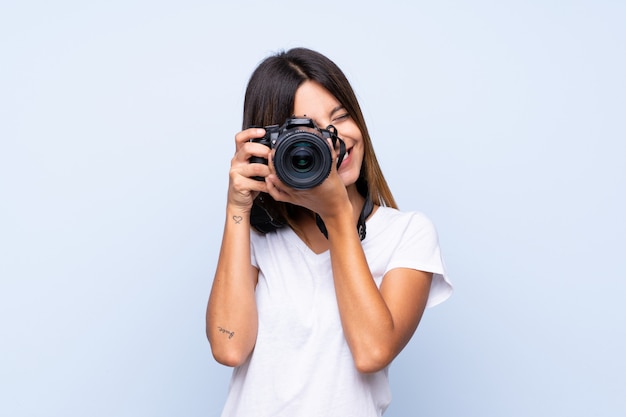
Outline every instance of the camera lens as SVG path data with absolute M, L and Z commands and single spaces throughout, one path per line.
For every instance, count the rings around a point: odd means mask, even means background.
M 324 138 L 315 131 L 294 130 L 280 136 L 275 146 L 274 165 L 277 175 L 283 183 L 293 188 L 300 189 L 310 189 L 322 183 L 329 175 L 332 165 L 332 153 Z

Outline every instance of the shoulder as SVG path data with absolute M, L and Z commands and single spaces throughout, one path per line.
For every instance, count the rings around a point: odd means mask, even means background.
M 431 234 L 436 234 L 435 226 L 429 217 L 421 211 L 401 211 L 397 209 L 389 207 L 378 207 L 368 222 L 368 227 L 375 234 L 380 234 L 397 233 L 404 234 L 408 231 L 411 233 L 421 232 Z

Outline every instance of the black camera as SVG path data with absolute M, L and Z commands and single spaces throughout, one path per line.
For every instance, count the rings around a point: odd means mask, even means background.
M 273 161 L 276 174 L 283 183 L 295 189 L 310 189 L 322 183 L 329 176 L 332 166 L 332 154 L 326 139 L 331 139 L 334 147 L 339 140 L 340 148 L 337 166 L 338 168 L 345 153 L 345 144 L 337 135 L 334 126 L 329 126 L 325 129 L 320 129 L 310 118 L 288 118 L 283 125 L 273 125 L 265 127 L 266 133 L 263 138 L 251 139 L 251 142 L 256 142 L 267 146 L 275 151 Z M 258 157 L 251 157 L 249 162 L 268 164 L 268 160 Z M 264 178 L 254 177 L 262 182 Z

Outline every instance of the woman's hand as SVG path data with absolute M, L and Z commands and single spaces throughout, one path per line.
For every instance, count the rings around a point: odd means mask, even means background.
M 270 173 L 266 178 L 267 191 L 274 200 L 293 204 L 304 207 L 318 214 L 323 218 L 334 215 L 345 210 L 346 206 L 349 202 L 346 186 L 343 182 L 337 171 L 336 165 L 337 159 L 337 152 L 332 148 L 330 138 L 328 141 L 332 151 L 333 160 L 330 174 L 326 180 L 316 187 L 308 189 L 295 189 L 288 186 L 281 182 L 275 172 L 273 162 L 270 157 Z
M 265 181 L 260 181 L 252 177 L 266 177 L 270 174 L 270 170 L 267 165 L 260 163 L 249 163 L 252 156 L 269 159 L 270 148 L 260 143 L 250 142 L 250 140 L 263 137 L 266 131 L 261 128 L 250 128 L 240 132 L 235 136 L 236 148 L 235 154 L 231 161 L 229 180 L 228 197 L 227 201 L 229 205 L 244 211 L 250 210 L 254 200 L 259 192 L 268 192 L 268 188 Z

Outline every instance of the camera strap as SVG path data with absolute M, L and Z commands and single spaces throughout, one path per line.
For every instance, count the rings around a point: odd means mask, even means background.
M 372 213 L 374 205 L 372 199 L 370 198 L 368 193 L 367 195 L 356 225 L 360 240 L 363 241 L 366 236 L 366 221 L 370 214 Z M 316 223 L 318 227 L 327 239 L 328 237 L 328 232 L 326 227 L 323 221 L 320 216 L 316 212 Z
M 335 149 L 339 141 L 339 152 L 337 155 L 337 161 L 336 165 L 337 171 L 342 163 L 346 153 L 346 147 L 345 142 L 337 135 L 337 129 L 332 125 L 330 125 L 325 129 L 330 135 L 333 146 Z
M 250 216 L 250 224 L 259 232 L 265 234 L 276 230 L 282 227 L 284 223 L 274 218 L 264 206 L 264 200 L 262 195 L 259 195 L 252 206 Z

